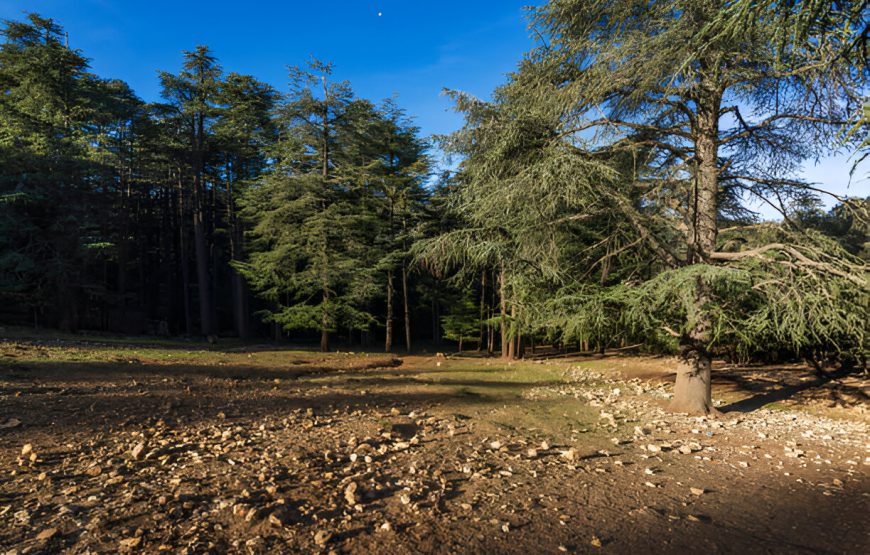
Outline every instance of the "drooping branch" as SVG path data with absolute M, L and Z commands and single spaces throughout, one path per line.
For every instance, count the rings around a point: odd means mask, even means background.
M 837 276 L 847 280 L 866 290 L 870 288 L 866 279 L 858 275 L 837 268 L 831 264 L 811 259 L 794 247 L 781 243 L 771 243 L 766 245 L 738 252 L 715 252 L 710 255 L 711 260 L 726 262 L 742 260 L 748 258 L 753 258 L 781 263 L 786 262 L 773 260 L 768 257 L 763 256 L 766 252 L 777 251 L 785 254 L 794 259 L 787 264 L 806 268 L 810 268 L 821 272 Z

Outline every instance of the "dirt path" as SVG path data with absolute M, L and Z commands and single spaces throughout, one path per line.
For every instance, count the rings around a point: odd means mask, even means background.
M 494 361 L 411 357 L 398 368 L 390 357 L 261 351 L 199 352 L 0 343 L 0 546 L 13 553 L 84 552 L 130 552 L 543 553 L 578 552 L 647 553 L 856 553 L 868 551 L 868 439 L 862 383 L 836 395 L 856 397 L 841 408 L 809 403 L 788 407 L 781 392 L 767 408 L 745 408 L 780 389 L 748 391 L 731 377 L 737 370 L 723 371 L 716 391 L 722 406 L 743 408 L 715 421 L 670 415 L 660 409 L 669 392 L 661 360 L 633 359 L 504 365 Z M 766 375 L 789 371 L 799 386 L 805 376 L 795 369 L 751 370 Z

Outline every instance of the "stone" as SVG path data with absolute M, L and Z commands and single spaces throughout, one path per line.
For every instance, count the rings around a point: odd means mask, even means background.
M 124 539 L 119 542 L 122 546 L 130 548 L 136 547 L 140 545 L 142 541 L 142 537 L 141 536 L 137 537 L 132 537 Z
M 317 545 L 322 546 L 326 545 L 332 538 L 332 534 L 330 532 L 323 530 L 319 530 L 315 535 L 314 540 Z
M 357 504 L 357 494 L 358 486 L 356 482 L 351 482 L 346 488 L 344 492 L 344 497 L 348 504 L 352 506 Z
M 55 536 L 58 532 L 56 528 L 47 528 L 39 533 L 36 537 L 37 541 L 44 541 L 49 539 Z
M 131 450 L 131 457 L 135 460 L 139 460 L 141 459 L 145 449 L 144 443 L 140 442 Z
M 699 496 L 704 494 L 705 493 L 705 489 L 701 488 L 692 487 L 691 486 L 690 491 L 693 495 Z
M 32 452 L 33 448 L 32 444 L 28 443 L 23 446 L 21 452 L 21 457 L 25 457 L 29 456 Z

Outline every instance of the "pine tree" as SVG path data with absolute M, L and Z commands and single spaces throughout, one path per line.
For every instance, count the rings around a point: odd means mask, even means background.
M 247 188 L 258 179 L 268 166 L 267 153 L 276 139 L 276 129 L 271 115 L 279 96 L 270 86 L 249 76 L 230 73 L 221 84 L 218 100 L 223 109 L 213 128 L 216 146 L 214 163 L 218 179 L 223 182 L 223 190 L 225 198 L 227 231 L 229 242 L 228 262 L 231 266 L 245 260 L 243 233 L 243 223 L 238 213 L 238 203 Z M 237 336 L 244 338 L 250 336 L 249 323 L 248 292 L 242 275 L 237 270 L 231 269 L 231 282 L 235 329 Z
M 189 189 L 193 230 L 200 318 L 200 330 L 202 335 L 211 336 L 216 333 L 215 316 L 213 302 L 206 220 L 207 216 L 209 187 L 206 181 L 206 167 L 209 145 L 210 128 L 219 108 L 217 104 L 222 71 L 215 58 L 206 46 L 197 46 L 196 50 L 184 52 L 183 69 L 177 76 L 163 71 L 160 75 L 164 98 L 176 109 L 176 116 L 187 140 L 184 152 L 184 161 L 191 180 Z
M 725 31 L 733 21 L 719 13 L 727 4 L 719 1 L 590 3 L 571 0 L 553 0 L 535 12 L 533 23 L 548 43 L 529 54 L 490 106 L 459 95 L 459 107 L 468 113 L 468 127 L 452 140 L 468 157 L 464 169 L 468 185 L 460 202 L 474 225 L 493 230 L 491 245 L 510 245 L 500 251 L 539 268 L 530 275 L 551 275 L 598 301 L 581 304 L 598 311 L 607 304 L 618 306 L 622 323 L 652 343 L 677 341 L 682 359 L 673 407 L 681 411 L 710 412 L 710 362 L 717 346 L 734 345 L 744 350 L 763 349 L 775 337 L 798 350 L 811 343 L 826 342 L 844 350 L 863 343 L 864 328 L 850 314 L 866 305 L 867 284 L 862 265 L 826 240 L 791 225 L 789 212 L 816 192 L 793 175 L 802 159 L 838 145 L 836 134 L 861 105 L 860 90 L 867 76 L 852 54 L 859 34 L 854 3 L 833 3 L 826 15 L 803 25 L 804 40 L 782 42 L 778 38 L 787 29 L 778 4 L 767 3 L 738 37 Z M 584 236 L 593 233 L 609 213 L 619 219 L 623 245 L 651 261 L 615 287 L 595 290 L 564 268 L 568 225 L 579 225 Z M 753 233 L 754 216 L 744 205 L 751 196 L 781 209 L 786 223 L 771 233 Z M 815 327 L 792 325 L 820 311 L 825 316 L 812 318 Z M 813 286 L 798 303 L 788 291 Z M 602 259 L 588 262 L 603 273 Z M 606 250 L 603 258 L 613 262 L 613 248 Z M 822 298 L 838 300 L 825 308 Z M 805 6 L 788 4 L 796 12 Z
M 367 133 L 375 115 L 370 103 L 355 99 L 347 82 L 330 82 L 332 67 L 313 60 L 307 69 L 291 68 L 291 92 L 280 110 L 280 138 L 273 152 L 274 164 L 269 173 L 245 194 L 243 213 L 252 225 L 250 262 L 237 266 L 256 290 L 276 306 L 264 316 L 286 329 L 308 329 L 320 331 L 320 350 L 329 351 L 330 333 L 339 329 L 367 329 L 373 318 L 364 308 L 375 292 L 370 267 L 366 262 L 373 239 L 370 217 L 359 200 L 364 184 L 362 178 L 370 161 L 365 154 Z
M 409 297 L 409 250 L 414 241 L 428 195 L 424 187 L 424 181 L 428 177 L 429 161 L 425 154 L 426 146 L 418 137 L 419 131 L 392 99 L 385 102 L 379 111 L 379 117 L 371 132 L 371 142 L 376 151 L 375 161 L 369 169 L 369 177 L 375 197 L 377 216 L 380 223 L 378 241 L 382 254 L 377 267 L 384 272 L 386 281 L 385 350 L 390 353 L 393 344 L 394 304 L 397 289 L 396 282 L 401 286 L 401 292 L 405 349 L 409 353 L 411 349 L 411 312 Z

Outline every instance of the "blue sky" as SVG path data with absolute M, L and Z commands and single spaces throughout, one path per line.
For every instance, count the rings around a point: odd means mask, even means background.
M 397 95 L 399 102 L 416 120 L 425 135 L 450 132 L 460 126 L 461 118 L 450 110 L 450 102 L 440 93 L 445 86 L 486 98 L 533 44 L 527 29 L 524 7 L 535 0 L 355 0 L 285 1 L 191 0 L 0 0 L 0 19 L 20 19 L 27 10 L 57 19 L 69 33 L 71 47 L 81 49 L 98 75 L 126 80 L 144 100 L 155 100 L 159 97 L 158 70 L 178 71 L 182 52 L 202 43 L 210 46 L 225 70 L 251 74 L 286 91 L 286 66 L 303 63 L 311 55 L 336 64 L 336 77 L 349 80 L 358 95 L 375 100 Z M 867 178 L 849 183 L 850 162 L 845 155 L 806 164 L 804 177 L 840 194 L 868 196 L 870 188 Z
M 156 70 L 178 71 L 182 52 L 200 44 L 209 45 L 225 70 L 251 74 L 286 91 L 286 66 L 300 64 L 312 55 L 335 64 L 337 78 L 349 80 L 359 96 L 379 100 L 397 94 L 399 103 L 409 111 L 426 134 L 450 132 L 460 124 L 460 117 L 452 113 L 448 99 L 440 94 L 444 87 L 460 89 L 484 97 L 516 66 L 523 53 L 531 47 L 523 8 L 530 0 L 465 1 L 371 0 L 263 1 L 199 0 L 0 0 L 0 18 L 20 19 L 26 10 L 57 19 L 69 33 L 71 47 L 81 49 L 98 75 L 126 80 L 144 100 L 156 100 L 160 94 Z

